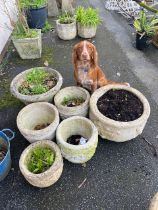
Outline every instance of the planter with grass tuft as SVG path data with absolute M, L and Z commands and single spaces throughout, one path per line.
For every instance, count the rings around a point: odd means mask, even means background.
M 108 85 L 99 89 L 95 91 L 91 97 L 90 102 L 90 118 L 98 129 L 99 135 L 103 138 L 114 141 L 118 142 L 122 142 L 130 140 L 136 137 L 141 134 L 144 128 L 148 118 L 150 114 L 150 106 L 147 100 L 144 95 L 137 90 L 133 88 L 122 85 L 118 85 Z
M 86 117 L 88 113 L 89 105 L 90 93 L 89 95 L 88 91 L 80 87 L 72 86 L 71 87 L 67 87 L 62 89 L 55 95 L 54 100 L 55 105 L 57 108 L 62 119 L 65 119 L 69 117 L 76 116 L 81 116 Z
M 70 40 L 75 38 L 77 34 L 77 30 L 75 17 L 70 15 L 67 13 L 59 17 L 60 18 L 56 21 L 56 25 L 57 33 L 60 39 L 66 40 Z
M 80 5 L 77 9 L 76 14 L 77 23 L 78 35 L 83 38 L 91 38 L 95 37 L 97 29 L 97 27 L 101 22 L 101 20 L 97 10 L 90 7 L 89 8 L 85 8 L 81 6 Z
M 32 185 L 37 187 L 42 188 L 48 187 L 54 184 L 60 177 L 62 173 L 63 169 L 63 159 L 61 155 L 61 153 L 57 145 L 53 142 L 46 140 L 42 141 L 39 141 L 32 144 L 25 149 L 21 155 L 19 163 L 20 170 L 23 175 L 28 182 Z
M 63 157 L 73 163 L 84 163 L 91 159 L 95 153 L 98 141 L 98 132 L 96 128 L 92 122 L 88 119 L 83 117 L 77 116 L 73 116 L 75 117 L 68 118 L 61 122 L 57 129 L 56 135 L 57 143 L 61 150 Z
M 61 74 L 57 71 L 53 69 L 46 67 L 36 67 L 38 68 L 33 68 L 25 71 L 19 74 L 12 80 L 10 88 L 11 92 L 13 95 L 24 103 L 27 104 L 35 102 L 40 102 L 44 101 L 48 102 L 52 102 L 54 96 L 60 89 L 62 85 L 63 81 Z
M 19 113 L 17 117 L 17 126 L 22 135 L 31 143 L 35 142 L 36 141 L 48 139 L 46 140 L 53 140 L 57 127 L 59 123 L 59 115 L 58 111 L 55 106 L 49 103 L 45 102 L 39 102 L 37 103 L 33 103 L 28 105 L 22 109 Z

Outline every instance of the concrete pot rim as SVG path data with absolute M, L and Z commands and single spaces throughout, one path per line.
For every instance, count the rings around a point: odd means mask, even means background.
M 80 27 L 85 28 L 87 28 L 90 29 L 88 28 L 95 29 L 99 26 L 97 25 L 83 25 L 79 22 L 77 22 L 77 25 Z
M 87 149 L 91 146 L 93 146 L 93 142 L 95 142 L 95 138 L 93 138 L 93 135 L 98 134 L 98 130 L 97 129 L 91 120 L 88 119 L 84 117 L 78 116 L 72 116 L 74 117 L 70 117 L 62 121 L 59 125 L 56 132 L 56 138 L 58 139 L 57 142 L 59 144 L 61 144 L 66 147 L 70 149 L 77 150 L 75 151 Z M 86 144 L 82 145 L 74 145 L 70 144 L 63 140 L 62 136 L 61 135 L 61 130 L 63 125 L 70 121 L 74 121 L 72 120 L 82 120 L 89 124 L 91 127 L 92 131 L 91 136 Z
M 10 88 L 11 93 L 15 96 L 21 100 L 32 102 L 34 102 L 40 98 L 38 97 L 42 97 L 44 98 L 48 96 L 50 94 L 55 91 L 58 86 L 62 87 L 63 79 L 60 73 L 57 71 L 49 67 L 36 67 L 40 69 L 44 69 L 56 74 L 58 78 L 56 79 L 58 80 L 56 85 L 48 91 L 42 94 L 34 95 L 25 95 L 21 94 L 18 90 L 17 84 L 19 80 L 20 79 L 26 77 L 24 76 L 35 68 L 31 68 L 27 70 L 26 70 L 14 77 L 14 78 L 11 83 Z
M 68 86 L 70 87 L 66 87 L 62 89 L 55 95 L 54 100 L 55 105 L 59 108 L 57 109 L 64 109 L 64 111 L 69 111 L 67 112 L 74 111 L 72 112 L 76 111 L 77 112 L 76 108 L 79 109 L 79 113 L 80 112 L 80 108 L 81 109 L 88 105 L 89 104 L 90 96 L 89 92 L 83 88 L 75 86 Z M 57 98 L 62 92 L 66 92 L 65 93 L 73 88 L 75 93 L 75 90 L 79 90 L 86 94 L 86 98 L 85 102 L 84 102 L 80 105 L 74 107 L 70 107 L 64 106 L 60 103 L 58 103 Z
M 64 24 L 59 22 L 59 19 L 57 19 L 56 22 L 57 25 L 70 26 L 72 26 L 76 25 L 76 21 L 75 19 L 72 23 Z
M 148 101 L 143 94 L 134 88 L 122 85 L 120 85 L 114 84 L 116 85 L 107 85 L 96 90 L 92 95 L 90 99 L 90 110 L 94 113 L 98 120 L 99 121 L 100 121 L 103 123 L 108 124 L 114 127 L 121 127 L 119 128 L 126 127 L 133 127 L 138 126 L 140 125 L 142 121 L 147 120 L 150 114 L 150 106 Z M 137 96 L 142 103 L 143 105 L 144 110 L 142 115 L 137 119 L 132 121 L 126 122 L 122 122 L 113 120 L 104 116 L 98 109 L 97 104 L 98 99 L 105 93 L 111 89 L 121 89 L 126 90 L 132 93 Z
M 20 157 L 19 164 L 19 165 L 21 172 L 26 174 L 26 176 L 29 176 L 33 178 L 40 178 L 42 176 L 46 176 L 53 173 L 52 172 L 52 171 L 57 170 L 60 166 L 60 160 L 63 160 L 62 157 L 60 150 L 58 146 L 58 145 L 53 142 L 49 140 L 45 140 L 43 141 L 38 141 L 29 145 L 29 146 L 25 148 L 25 149 L 22 153 Z M 35 174 L 29 171 L 27 167 L 24 162 L 25 162 L 25 159 L 30 152 L 35 148 L 39 146 L 40 146 L 41 142 L 47 146 L 52 149 L 55 154 L 55 160 L 52 166 L 48 169 L 42 173 L 39 174 Z M 63 165 L 63 162 L 62 163 Z
M 41 136 L 42 133 L 43 135 L 43 132 L 47 132 L 52 128 L 58 124 L 59 124 L 59 113 L 57 109 L 54 105 L 47 102 L 35 102 L 37 103 L 32 103 L 26 106 L 18 113 L 17 120 L 16 119 L 18 129 L 23 131 L 23 133 L 27 134 L 29 133 L 31 135 Z M 39 130 L 31 130 L 24 128 L 21 124 L 21 118 L 24 112 L 25 112 L 30 109 L 31 106 L 32 108 L 32 109 L 37 107 L 38 105 L 42 105 L 50 108 L 55 112 L 55 116 L 54 120 L 50 125 L 43 129 Z
M 32 40 L 36 40 L 39 39 L 40 35 L 41 37 L 41 29 L 33 29 L 31 30 L 36 30 L 38 33 L 37 37 L 29 38 L 19 38 L 21 39 L 15 38 L 16 37 L 12 36 L 12 41 L 16 41 L 20 42 Z

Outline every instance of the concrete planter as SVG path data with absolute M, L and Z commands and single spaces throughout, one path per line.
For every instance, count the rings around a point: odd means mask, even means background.
M 63 169 L 63 159 L 61 155 L 60 151 L 57 145 L 53 142 L 46 140 L 44 141 L 42 141 L 36 142 L 32 144 L 25 149 L 21 155 L 19 163 L 20 170 L 23 175 L 28 182 L 32 185 L 41 188 L 48 187 L 54 184 L 60 177 L 62 173 Z M 36 147 L 50 148 L 55 154 L 55 160 L 53 164 L 49 169 L 44 172 L 39 174 L 35 174 L 29 171 L 27 167 L 27 160 L 28 160 L 33 149 L 37 148 Z
M 98 141 L 98 132 L 96 128 L 92 122 L 88 119 L 83 117 L 75 116 L 70 118 L 69 118 L 61 122 L 57 129 L 56 135 L 57 143 L 61 150 L 63 157 L 73 163 L 84 163 L 91 159 L 94 154 L 95 153 Z M 68 138 L 73 135 L 79 135 L 83 136 L 88 139 L 87 143 L 83 145 L 73 145 L 66 142 Z
M 31 143 L 35 142 L 36 141 L 43 140 L 48 139 L 46 140 L 51 140 L 55 137 L 55 133 L 58 125 L 59 123 L 59 116 L 58 111 L 55 106 L 49 103 L 45 102 L 40 102 L 36 103 L 33 103 L 28 105 L 22 109 L 19 113 L 17 117 L 17 126 L 22 135 Z M 43 129 L 39 130 L 34 130 L 35 126 L 43 124 L 48 124 L 46 123 L 50 124 L 50 125 Z
M 76 21 L 72 22 L 74 23 L 68 24 L 61 24 L 58 19 L 56 22 L 56 27 L 57 33 L 60 39 L 66 40 L 70 40 L 75 38 L 77 34 L 77 32 Z
M 89 105 L 90 95 L 87 90 L 84 89 L 80 87 L 73 86 L 71 87 L 67 87 L 62 89 L 58 92 L 54 98 L 54 102 L 59 112 L 61 118 L 64 119 L 69 118 L 67 117 L 77 116 L 81 116 L 86 117 L 88 113 Z M 83 97 L 81 98 L 85 99 L 85 102 L 78 106 L 74 107 L 70 107 L 64 106 L 61 104 L 64 99 L 64 97 L 77 97 L 75 96 L 79 97 Z
M 15 47 L 19 55 L 22 59 L 36 59 L 41 57 L 42 50 L 42 46 L 41 31 L 42 30 L 38 29 L 38 36 L 34 38 L 27 38 L 21 39 L 17 39 L 14 37 L 12 37 L 12 40 Z
M 157 192 L 152 199 L 149 207 L 149 210 L 158 210 L 158 192 Z
M 27 70 L 19 74 L 13 79 L 11 83 L 10 90 L 13 95 L 24 103 L 27 104 L 35 102 L 42 102 L 40 101 L 52 102 L 54 96 L 60 89 L 62 85 L 63 81 L 63 79 L 60 73 L 57 71 L 53 69 L 45 67 L 39 67 L 42 69 L 51 73 L 57 78 L 57 82 L 56 86 L 51 89 L 45 93 L 36 95 L 24 95 L 20 93 L 19 92 L 18 90 L 20 85 L 22 84 L 25 79 L 27 74 L 33 70 L 31 69 Z
M 150 114 L 150 106 L 147 100 L 142 93 L 141 93 L 137 90 L 133 88 L 121 85 L 107 85 L 107 86 L 100 88 L 93 93 L 90 100 L 90 118 L 94 123 L 98 129 L 99 135 L 103 138 L 117 142 L 122 142 L 130 140 L 136 137 L 140 134 L 141 134 L 144 128 L 148 118 Z M 97 102 L 100 97 L 110 89 L 123 89 L 128 91 L 132 93 L 138 97 L 142 103 L 144 108 L 143 114 L 137 119 L 133 121 L 125 122 L 121 122 L 110 119 L 106 117 L 98 111 Z
M 95 37 L 97 29 L 97 26 L 86 26 L 82 25 L 79 23 L 77 23 L 77 25 L 78 35 L 83 38 L 91 38 Z

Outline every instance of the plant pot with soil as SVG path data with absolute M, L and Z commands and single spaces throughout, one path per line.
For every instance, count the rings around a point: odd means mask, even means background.
M 14 137 L 15 136 L 14 132 L 9 129 L 2 129 L 4 130 L 0 131 L 0 181 L 2 181 L 8 174 L 10 170 L 11 166 L 11 162 L 10 147 L 10 142 Z M 9 136 L 7 135 L 8 133 L 9 135 Z
M 122 142 L 130 140 L 136 137 L 141 134 L 146 124 L 148 118 L 150 114 L 150 106 L 147 100 L 144 95 L 137 90 L 133 88 L 121 85 L 107 85 L 107 86 L 100 88 L 93 93 L 90 100 L 90 118 L 98 129 L 99 135 L 103 138 L 114 141 L 118 142 Z
M 24 103 L 27 104 L 41 101 L 52 102 L 54 96 L 60 89 L 62 85 L 63 81 L 61 74 L 57 71 L 53 69 L 46 67 L 36 67 L 25 71 L 17 75 L 12 81 L 10 87 L 11 92 L 13 95 Z
M 98 142 L 98 132 L 96 128 L 92 122 L 88 119 L 83 117 L 77 116 L 76 116 L 63 120 L 60 124 L 57 129 L 56 135 L 57 143 L 61 150 L 63 157 L 73 163 L 84 163 L 91 159 L 94 154 L 95 153 Z
M 61 15 L 57 21 L 56 20 L 56 25 L 57 33 L 60 39 L 66 40 L 70 40 L 75 38 L 77 34 L 76 20 L 75 17 L 70 15 L 71 14 L 66 13 L 62 15 Z
M 33 0 L 35 1 L 29 0 L 21 0 L 22 7 L 24 8 L 26 13 L 27 19 L 28 24 L 30 28 L 34 28 L 41 29 L 43 28 L 47 19 L 47 2 L 48 4 L 47 0 Z
M 19 162 L 20 171 L 28 182 L 32 185 L 41 188 L 48 187 L 54 184 L 60 177 L 62 173 L 63 169 L 63 159 L 60 151 L 57 145 L 53 142 L 46 140 L 42 141 L 39 141 L 32 144 L 25 149 L 22 153 Z
M 98 10 L 94 9 L 90 7 L 89 8 L 85 8 L 81 6 L 79 6 L 76 11 L 76 17 L 77 23 L 78 35 L 83 38 L 91 38 L 95 36 L 96 35 L 97 27 L 101 22 L 100 16 L 99 15 Z
M 45 102 L 39 102 L 37 103 L 33 103 L 28 105 L 22 109 L 19 113 L 17 117 L 17 126 L 21 134 L 31 143 L 35 142 L 36 141 L 48 139 L 46 140 L 53 140 L 57 127 L 59 123 L 59 115 L 58 111 L 55 106 L 49 103 Z
M 76 116 L 81 116 L 86 117 L 88 113 L 89 105 L 90 95 L 87 90 L 84 89 L 80 87 L 72 86 L 71 87 L 67 87 L 62 89 L 55 95 L 54 100 L 55 105 L 57 108 L 62 119 L 65 119 L 69 117 Z
M 134 21 L 134 26 L 136 30 L 136 48 L 139 50 L 144 50 L 149 44 L 152 39 L 152 37 L 156 34 L 156 30 L 158 29 L 157 23 L 158 25 L 158 20 L 155 15 L 150 18 L 147 17 L 143 9 L 140 13 L 140 14 L 139 18 Z

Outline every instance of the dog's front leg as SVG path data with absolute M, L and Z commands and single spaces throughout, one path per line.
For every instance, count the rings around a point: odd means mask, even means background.
M 93 81 L 93 84 L 91 86 L 91 93 L 93 93 L 97 88 L 97 81 Z

